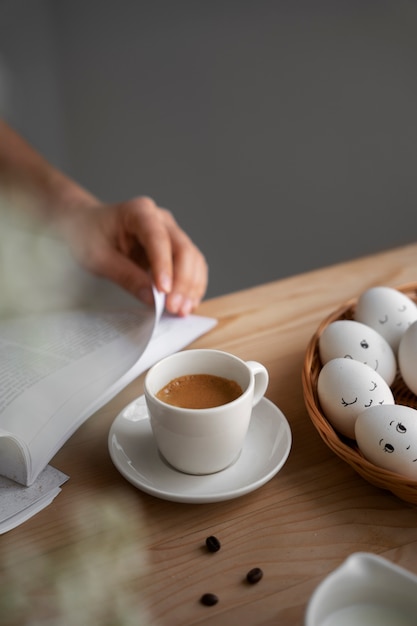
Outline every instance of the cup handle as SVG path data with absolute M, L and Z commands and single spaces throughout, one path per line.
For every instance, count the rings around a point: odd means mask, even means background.
M 254 375 L 254 392 L 252 406 L 255 406 L 261 399 L 264 395 L 268 386 L 269 380 L 269 375 L 267 370 L 264 365 L 258 362 L 254 361 L 247 361 L 246 364 L 252 371 Z

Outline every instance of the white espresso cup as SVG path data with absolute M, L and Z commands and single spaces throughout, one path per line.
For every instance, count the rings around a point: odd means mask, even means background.
M 214 473 L 222 470 L 233 464 L 239 456 L 249 427 L 252 409 L 262 398 L 268 386 L 269 377 L 266 368 L 256 361 L 244 361 L 233 355 L 222 351 L 206 349 L 194 349 L 176 353 L 161 360 L 150 369 L 145 377 L 144 392 L 149 414 L 151 426 L 159 452 L 170 465 L 184 473 L 201 475 Z M 234 380 L 242 388 L 242 394 L 230 402 L 209 408 L 185 408 L 166 403 L 155 395 L 175 378 L 195 374 L 207 374 Z

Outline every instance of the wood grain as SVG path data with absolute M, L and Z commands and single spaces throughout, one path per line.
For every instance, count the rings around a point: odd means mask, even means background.
M 342 303 L 372 285 L 398 286 L 417 279 L 417 245 L 412 245 L 205 301 L 198 312 L 218 318 L 218 326 L 192 345 L 228 350 L 243 358 L 259 360 L 267 366 L 271 379 L 266 396 L 279 406 L 289 420 L 294 438 L 291 454 L 283 469 L 262 488 L 241 498 L 213 504 L 180 504 L 157 499 L 130 486 L 112 465 L 107 449 L 108 430 L 118 412 L 142 392 L 143 376 L 136 380 L 78 430 L 52 461 L 54 465 L 71 476 L 53 505 L 0 539 L 0 575 L 5 589 L 16 588 L 25 599 L 23 609 L 8 609 L 0 592 L 1 623 L 21 624 L 25 610 L 32 618 L 61 612 L 59 623 L 71 624 L 72 615 L 57 584 L 61 578 L 68 588 L 79 589 L 80 581 L 94 579 L 99 591 L 85 583 L 85 606 L 103 605 L 99 623 L 175 625 L 207 624 L 301 625 L 309 597 L 319 582 L 353 552 L 368 551 L 380 554 L 417 573 L 417 519 L 416 508 L 367 483 L 325 446 L 308 418 L 302 395 L 301 373 L 307 342 L 323 318 Z M 245 583 L 246 572 L 253 567 L 261 567 L 265 575 L 257 585 Z M 214 533 L 222 543 L 221 550 L 213 555 L 205 549 L 205 538 Z M 201 606 L 199 599 L 205 591 L 218 594 L 219 603 L 212 607 Z M 112 622 L 111 618 L 119 601 L 126 608 L 126 616 Z M 127 621 L 133 614 L 138 621 Z

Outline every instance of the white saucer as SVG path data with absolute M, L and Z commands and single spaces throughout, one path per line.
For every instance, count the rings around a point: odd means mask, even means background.
M 116 467 L 126 479 L 141 490 L 159 498 L 176 502 L 199 503 L 215 502 L 239 497 L 252 491 L 263 485 L 279 472 L 286 461 L 290 451 L 292 440 L 291 430 L 285 416 L 272 402 L 264 397 L 254 409 L 248 433 L 239 459 L 230 467 L 218 473 L 201 476 L 190 475 L 177 471 L 167 464 L 159 454 L 152 433 L 144 396 L 141 396 L 124 408 L 116 418 L 111 427 L 108 440 L 110 456 Z

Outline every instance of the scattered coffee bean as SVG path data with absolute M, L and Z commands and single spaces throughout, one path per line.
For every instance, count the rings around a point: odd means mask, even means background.
M 218 603 L 219 600 L 217 595 L 216 595 L 212 593 L 206 593 L 201 596 L 200 601 L 203 605 L 208 606 L 212 606 Z
M 218 538 L 214 536 L 210 536 L 206 538 L 206 545 L 209 551 L 212 552 L 216 552 L 220 550 L 221 544 Z
M 246 578 L 249 584 L 255 584 L 259 582 L 262 578 L 263 576 L 263 572 L 261 568 L 255 567 L 248 572 Z

